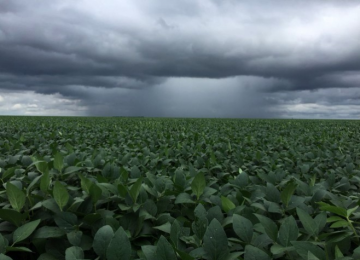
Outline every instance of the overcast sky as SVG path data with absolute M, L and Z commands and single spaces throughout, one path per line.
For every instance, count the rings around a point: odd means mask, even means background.
M 360 118 L 360 1 L 288 0 L 266 1 L 239 0 L 182 0 L 178 1 L 142 0 L 125 1 L 115 0 L 0 0 L 0 115 L 140 116 L 165 117 L 244 117 L 277 118 Z

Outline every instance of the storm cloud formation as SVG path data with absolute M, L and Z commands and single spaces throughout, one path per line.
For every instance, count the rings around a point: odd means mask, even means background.
M 229 0 L 219 1 L 207 0 L 159 1 L 121 1 L 109 0 L 102 4 L 93 0 L 66 1 L 29 0 L 0 0 L 0 114 L 73 115 L 199 117 L 283 117 L 328 118 L 360 118 L 360 3 L 356 1 L 241 1 Z

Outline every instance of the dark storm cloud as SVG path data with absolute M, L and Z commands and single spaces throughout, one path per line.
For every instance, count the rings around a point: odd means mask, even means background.
M 340 88 L 350 92 L 352 88 L 359 88 L 360 62 L 360 4 L 356 1 L 308 1 L 270 1 L 237 1 L 187 0 L 175 3 L 167 1 L 107 1 L 105 5 L 93 0 L 70 1 L 19 0 L 0 0 L 0 89 L 16 91 L 31 91 L 44 94 L 58 93 L 69 99 L 80 99 L 84 107 L 88 106 L 89 114 L 109 114 L 115 105 L 123 106 L 123 111 L 153 115 L 188 115 L 192 113 L 184 108 L 189 101 L 188 108 L 198 112 L 199 116 L 211 115 L 216 116 L 243 116 L 233 95 L 246 95 L 253 104 L 246 105 L 261 109 L 253 115 L 248 110 L 246 115 L 267 117 L 281 115 L 270 108 L 284 105 L 282 100 L 292 100 L 293 95 L 301 95 L 302 91 Z M 196 86 L 197 78 L 218 79 L 236 78 L 227 89 L 218 82 L 214 89 Z M 173 96 L 167 92 L 166 83 L 173 92 L 172 85 L 181 90 L 192 89 L 186 97 L 179 92 L 173 106 L 168 100 Z M 323 92 L 326 100 L 331 100 L 333 92 Z M 312 99 L 309 94 L 302 97 L 304 105 Z M 182 86 L 176 83 L 176 78 L 179 83 L 185 78 L 188 86 Z M 211 106 L 219 108 L 220 112 L 211 111 Z M 223 99 L 232 101 L 216 101 L 223 95 Z M 245 105 L 246 99 L 238 97 Z

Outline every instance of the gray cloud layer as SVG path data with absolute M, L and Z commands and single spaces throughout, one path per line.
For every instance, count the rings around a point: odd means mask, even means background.
M 108 115 L 120 107 L 120 113 L 132 115 L 169 116 L 269 117 L 280 116 L 300 116 L 311 117 L 311 110 L 291 110 L 286 106 L 300 107 L 291 100 L 295 100 L 306 106 L 310 101 L 318 106 L 320 101 L 328 106 L 332 102 L 339 102 L 343 105 L 359 105 L 360 55 L 360 4 L 356 1 L 262 1 L 235 1 L 187 0 L 174 3 L 167 1 L 107 1 L 105 5 L 93 0 L 70 1 L 22 0 L 0 0 L 0 89 L 50 95 L 58 93 L 69 100 L 79 100 L 90 115 Z M 340 89 L 352 95 L 352 100 L 338 95 L 331 89 Z M 357 113 L 353 111 L 340 117 L 358 117 Z M 323 94 L 314 101 L 315 94 L 307 95 L 309 91 Z

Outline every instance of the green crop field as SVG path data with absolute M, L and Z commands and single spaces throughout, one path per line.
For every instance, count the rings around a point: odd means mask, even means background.
M 283 259 L 304 260 L 360 259 L 360 202 L 360 121 L 332 120 L 175 119 L 130 118 L 21 117 L 0 117 L 0 260 L 15 259 L 65 260 L 88 259 L 126 260 L 131 259 L 162 260 L 191 259 L 226 260 L 237 259 L 254 260 Z

